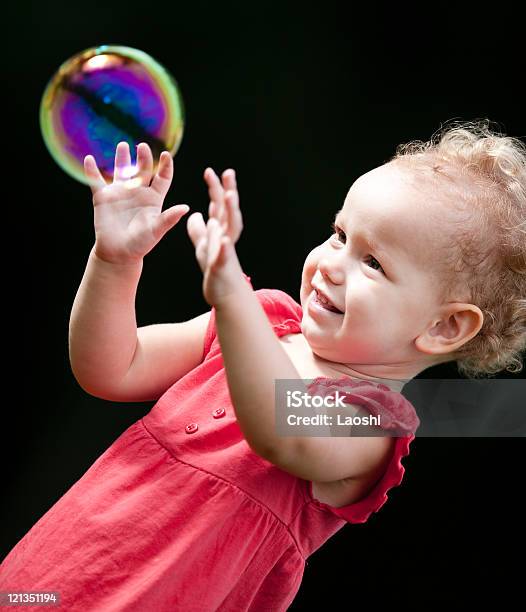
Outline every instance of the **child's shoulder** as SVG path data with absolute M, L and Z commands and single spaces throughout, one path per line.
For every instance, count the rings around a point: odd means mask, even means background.
M 279 315 L 289 318 L 293 318 L 300 321 L 302 317 L 302 310 L 301 305 L 294 300 L 291 296 L 282 290 L 270 288 L 263 288 L 255 290 L 255 293 L 259 301 L 267 313 Z
M 297 302 L 288 294 L 286 292 L 279 289 L 271 288 L 263 288 L 255 289 L 251 276 L 243 273 L 245 279 L 254 291 L 259 301 L 265 309 L 267 311 L 272 309 L 281 311 L 289 315 L 294 318 L 301 317 L 302 310 L 301 305 Z

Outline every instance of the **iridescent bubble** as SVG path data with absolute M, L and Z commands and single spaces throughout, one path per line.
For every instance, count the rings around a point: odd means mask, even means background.
M 132 159 L 130 177 L 135 174 L 136 146 L 141 142 L 148 143 L 153 152 L 155 170 L 162 150 L 168 150 L 173 156 L 177 152 L 183 135 L 184 123 L 184 106 L 177 83 L 164 67 L 146 53 L 129 47 L 104 45 L 82 51 L 64 62 L 46 86 L 40 105 L 40 126 L 45 143 L 54 160 L 71 176 L 82 183 L 88 183 L 83 170 L 83 158 L 89 154 L 93 155 L 105 179 L 112 180 L 116 145 L 123 140 L 129 143 Z

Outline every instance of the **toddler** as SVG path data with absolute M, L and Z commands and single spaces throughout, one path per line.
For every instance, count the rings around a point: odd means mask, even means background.
M 95 241 L 71 312 L 69 345 L 72 370 L 81 388 L 98 398 L 126 402 L 156 401 L 150 412 L 127 429 L 7 555 L 0 567 L 0 591 L 58 591 L 61 609 L 142 612 L 285 611 L 299 590 L 307 558 L 347 523 L 363 523 L 387 501 L 387 491 L 401 483 L 405 469 L 401 463 L 420 423 L 413 406 L 401 393 L 404 383 L 433 365 L 455 360 L 461 373 L 474 378 L 506 370 L 518 373 L 526 340 L 526 254 L 524 237 L 526 218 L 526 148 L 520 140 L 492 132 L 485 120 L 449 126 L 429 141 L 401 145 L 388 162 L 357 178 L 335 218 L 331 235 L 308 254 L 301 275 L 300 304 L 279 289 L 252 289 L 251 278 L 243 273 L 235 248 L 243 227 L 234 170 L 226 170 L 220 178 L 208 167 L 203 175 L 211 198 L 206 225 L 200 212 L 189 215 L 186 226 L 203 276 L 203 294 L 211 310 L 185 322 L 137 327 L 134 303 L 144 257 L 190 209 L 181 204 L 160 212 L 172 179 L 172 157 L 164 151 L 154 175 L 152 153 L 144 142 L 137 149 L 137 174 L 130 179 L 130 153 L 127 143 L 117 145 L 113 182 L 107 185 L 90 155 L 84 161 L 93 194 Z M 346 402 L 340 413 L 381 417 L 365 436 L 348 435 L 284 436 L 276 433 L 275 392 L 277 380 L 313 380 L 305 389 L 325 397 L 339 390 Z M 174 276 L 174 291 L 185 294 Z

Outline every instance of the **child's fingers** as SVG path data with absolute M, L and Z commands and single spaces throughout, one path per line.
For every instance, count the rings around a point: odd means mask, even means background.
M 216 204 L 214 200 L 210 200 L 208 212 L 208 218 L 211 218 L 216 216 L 217 205 Z
M 128 142 L 122 141 L 118 143 L 116 148 L 113 178 L 113 182 L 128 180 L 130 178 L 131 160 L 130 152 Z
M 207 229 L 208 239 L 207 268 L 213 270 L 220 268 L 227 263 L 228 256 L 228 249 L 231 242 L 230 238 L 223 233 L 217 219 L 213 218 L 208 221 Z
M 219 179 L 215 173 L 212 168 L 206 168 L 204 175 L 205 179 L 208 185 L 208 189 L 210 197 L 210 199 L 219 202 L 222 200 L 224 192 L 223 188 Z
M 214 202 L 215 204 L 212 208 L 214 214 L 209 214 L 209 217 L 213 216 L 221 220 L 224 214 L 224 191 L 221 182 L 215 173 L 212 168 L 206 168 L 204 175 L 205 181 L 207 182 L 209 195 L 211 203 Z
M 236 176 L 234 169 L 228 169 L 223 172 L 222 177 L 222 184 L 211 168 L 206 168 L 204 176 L 209 188 L 210 201 L 208 218 L 217 217 L 224 232 L 229 235 L 233 242 L 237 241 L 242 229 L 242 223 L 241 214 L 239 210 L 239 198 L 237 190 Z M 225 190 L 232 191 L 231 202 L 227 203 Z
M 171 154 L 167 151 L 163 151 L 160 156 L 158 169 L 152 181 L 151 188 L 159 194 L 164 199 L 170 187 L 173 176 L 173 160 Z
M 196 248 L 198 244 L 202 239 L 206 237 L 207 230 L 201 212 L 196 212 L 188 217 L 187 222 L 187 230 L 190 237 L 194 246 Z
M 237 187 L 235 171 L 232 169 L 228 169 L 223 172 L 222 178 L 225 191 L 225 204 L 227 221 L 229 229 L 228 234 L 234 242 L 236 242 L 242 230 L 242 220 L 241 213 L 239 209 L 239 196 Z
M 217 220 L 215 217 L 209 219 L 207 226 L 207 268 L 211 269 L 215 267 L 221 246 L 221 241 L 222 233 Z
M 87 155 L 84 159 L 84 171 L 90 187 L 93 194 L 106 186 L 107 184 L 102 175 L 97 165 L 95 158 L 91 155 Z
M 228 230 L 226 232 L 234 244 L 237 241 L 243 229 L 243 224 L 242 215 L 239 206 L 239 196 L 237 190 L 228 190 L 225 195 L 225 203 L 228 221 Z
M 228 169 L 223 172 L 222 177 L 223 185 L 225 192 L 228 190 L 233 190 L 237 189 L 236 179 L 235 175 L 235 171 L 232 169 Z
M 207 256 L 207 228 L 204 222 L 202 214 L 197 212 L 189 216 L 187 222 L 187 232 L 194 246 L 196 252 L 196 256 L 203 272 L 206 268 Z
M 147 143 L 141 142 L 137 147 L 137 172 L 136 177 L 140 178 L 142 186 L 149 186 L 152 179 L 153 169 L 153 157 L 151 149 Z
M 189 207 L 184 204 L 173 206 L 164 211 L 158 216 L 154 229 L 154 234 L 159 241 L 169 230 L 173 228 L 188 211 Z

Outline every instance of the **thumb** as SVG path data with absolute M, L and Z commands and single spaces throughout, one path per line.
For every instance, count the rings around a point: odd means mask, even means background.
M 188 205 L 182 204 L 180 205 L 172 206 L 160 214 L 156 221 L 155 232 L 158 239 L 161 239 L 168 231 L 174 227 L 184 214 L 186 214 L 190 209 Z
M 202 214 L 199 212 L 195 212 L 187 218 L 187 231 L 190 238 L 195 248 L 197 248 L 200 242 L 203 240 L 206 242 L 207 232 L 207 227 L 205 224 Z

